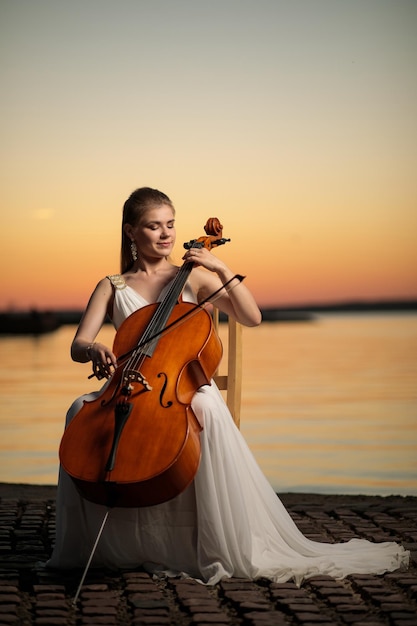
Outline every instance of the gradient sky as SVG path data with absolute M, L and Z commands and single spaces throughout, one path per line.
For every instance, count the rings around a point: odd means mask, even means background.
M 119 270 L 120 219 L 123 202 L 134 188 L 145 185 L 160 188 L 171 197 L 177 209 L 178 242 L 175 260 L 181 262 L 182 242 L 201 235 L 208 216 L 218 216 L 231 243 L 216 251 L 236 272 L 247 275 L 247 282 L 260 304 L 278 306 L 304 303 L 417 297 L 417 1 L 409 0 L 0 0 L 1 122 L 1 243 L 2 283 L 0 309 L 82 307 L 100 277 Z

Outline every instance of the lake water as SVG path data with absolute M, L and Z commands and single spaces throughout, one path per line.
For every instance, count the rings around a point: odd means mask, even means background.
M 278 492 L 352 493 L 417 495 L 417 314 L 388 314 L 320 315 L 312 322 L 265 322 L 258 328 L 244 329 L 244 364 L 241 430 L 262 469 Z M 0 482 L 43 484 L 56 484 L 58 468 L 58 449 L 67 408 L 75 397 L 98 387 L 96 380 L 87 380 L 91 366 L 73 363 L 69 356 L 69 347 L 76 327 L 64 326 L 56 332 L 38 337 L 0 337 L 0 390 Z M 111 344 L 114 331 L 107 325 L 99 338 Z

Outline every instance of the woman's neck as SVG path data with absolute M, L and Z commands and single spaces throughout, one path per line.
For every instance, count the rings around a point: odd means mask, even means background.
M 162 272 L 170 271 L 175 266 L 166 258 L 153 259 L 143 258 L 139 258 L 134 264 L 130 271 L 135 274 L 139 272 L 144 273 L 149 276 Z

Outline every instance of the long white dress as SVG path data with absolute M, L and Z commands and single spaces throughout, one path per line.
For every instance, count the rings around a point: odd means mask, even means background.
M 237 428 L 217 387 L 212 383 L 199 389 L 192 400 L 192 407 L 203 428 L 201 435 L 202 455 L 198 471 L 192 484 L 181 494 L 172 500 L 156 506 L 139 508 L 115 508 L 111 510 L 92 562 L 92 567 L 123 568 L 142 568 L 155 575 L 192 577 L 206 584 L 214 584 L 225 577 L 268 578 L 278 583 L 292 579 L 299 585 L 303 579 L 320 574 L 341 578 L 353 573 L 384 573 L 408 564 L 409 552 L 395 542 L 373 543 L 358 538 L 344 543 L 330 544 L 311 541 L 300 532 L 258 466 L 243 437 Z M 71 479 L 61 468 L 57 496 L 56 541 L 52 556 L 46 565 L 52 568 L 85 567 L 107 509 L 80 497 Z M 129 314 L 149 303 L 117 276 L 111 277 L 115 290 L 113 321 L 117 329 Z M 96 394 L 87 394 L 76 400 L 67 414 L 67 425 L 85 401 L 93 399 Z M 184 301 L 195 301 L 191 290 L 186 286 L 183 296 Z

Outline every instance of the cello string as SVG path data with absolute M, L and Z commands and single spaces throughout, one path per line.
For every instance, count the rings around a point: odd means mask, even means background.
M 155 334 L 155 329 L 157 329 L 163 316 L 163 313 L 161 305 L 164 305 L 168 301 L 170 305 L 172 304 L 173 292 L 178 293 L 177 283 L 181 284 L 184 280 L 185 276 L 189 273 L 189 269 L 184 266 L 189 264 L 184 264 L 179 270 L 174 280 L 171 284 L 167 293 L 165 297 L 159 304 L 153 316 L 143 334 L 141 338 L 141 344 L 145 345 L 147 342 L 149 337 Z
M 138 344 L 131 353 L 131 357 L 125 365 L 124 374 L 128 370 L 136 370 L 146 357 L 144 348 L 148 350 L 152 349 L 152 343 L 162 333 L 174 306 L 185 285 L 186 281 L 194 266 L 194 263 L 188 261 L 183 264 L 179 270 L 175 278 L 169 287 L 166 295 L 159 304 L 141 338 Z M 201 248 L 205 245 L 195 239 L 188 248 Z
M 144 333 L 141 338 L 144 344 L 147 340 L 148 335 L 158 335 L 158 327 L 160 327 L 160 332 L 163 332 L 163 326 L 167 321 L 172 309 L 175 304 L 185 285 L 186 281 L 194 266 L 194 262 L 186 261 L 179 269 L 176 276 L 169 287 L 166 295 L 160 303 Z M 195 239 L 188 248 L 200 248 L 205 245 Z
M 133 351 L 131 357 L 125 367 L 125 371 L 129 369 L 136 370 L 145 357 L 144 351 L 152 347 L 152 343 L 160 334 L 164 330 L 164 326 L 168 320 L 174 306 L 180 294 L 191 271 L 193 264 L 188 262 L 184 264 L 179 270 L 166 295 L 157 308 L 142 336 L 138 344 Z
M 162 305 L 157 308 L 154 318 L 152 318 L 151 323 L 148 327 L 153 334 L 157 333 L 158 326 L 162 329 L 162 325 L 165 324 L 170 315 L 175 304 L 185 285 L 187 279 L 192 269 L 194 264 L 190 262 L 185 262 L 179 270 L 174 280 L 171 284 L 166 295 L 160 304 Z M 155 322 L 152 329 L 152 322 Z
M 224 288 L 227 294 L 228 293 L 244 280 L 245 276 L 236 274 L 217 290 L 211 294 L 200 303 L 194 305 L 194 307 L 172 322 L 155 335 L 150 337 L 148 341 L 153 341 L 157 338 L 164 336 L 181 324 L 185 322 L 186 318 L 191 317 L 199 312 L 203 309 L 205 310 L 209 304 L 213 304 L 222 296 L 221 292 Z M 132 352 L 146 348 L 147 344 L 141 342 L 130 351 L 120 356 L 118 360 L 128 359 Z M 228 286 L 234 279 L 238 279 L 239 282 L 232 286 Z
M 236 274 L 217 290 L 211 294 L 200 303 L 199 304 L 195 304 L 193 309 L 189 310 L 160 331 L 159 331 L 157 335 L 149 337 L 149 341 L 153 341 L 156 337 L 163 336 L 184 322 L 186 318 L 191 317 L 203 309 L 206 309 L 209 304 L 213 304 L 222 296 L 221 292 L 224 288 L 228 293 L 233 290 L 238 284 L 244 280 L 244 276 Z M 141 343 L 132 350 L 134 350 L 146 347 L 146 344 Z M 229 288 L 229 284 L 236 278 L 239 282 Z M 129 356 L 130 352 L 120 356 L 119 360 Z
M 193 265 L 192 263 L 186 263 L 179 270 L 174 280 L 171 284 L 166 295 L 158 307 L 147 329 L 148 341 L 150 340 L 149 338 L 158 333 L 158 329 L 163 330 L 163 327 L 166 323 L 179 296 L 182 291 Z
M 138 343 L 135 347 L 125 369 L 138 370 L 143 363 L 146 357 L 152 349 L 152 342 L 155 342 L 155 337 L 159 337 L 170 315 L 175 303 L 175 300 L 172 293 L 168 293 L 164 299 L 157 307 L 148 325 Z M 183 282 L 176 279 L 174 282 Z

